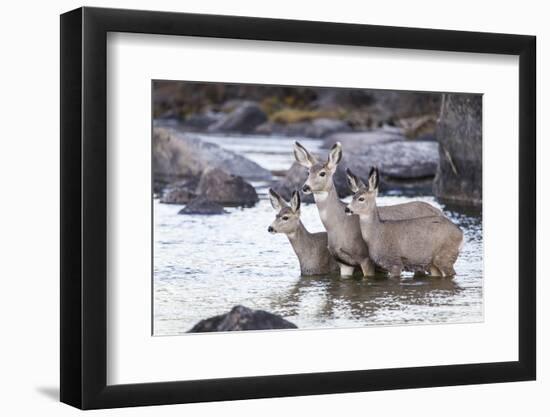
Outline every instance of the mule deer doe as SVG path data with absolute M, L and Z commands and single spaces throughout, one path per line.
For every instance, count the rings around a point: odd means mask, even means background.
M 372 276 L 375 272 L 375 266 L 369 257 L 368 248 L 361 234 L 358 216 L 347 216 L 344 211 L 345 205 L 339 198 L 333 180 L 333 176 L 342 157 L 342 148 L 339 142 L 331 148 L 326 162 L 320 162 L 303 147 L 299 142 L 295 142 L 294 153 L 297 162 L 309 170 L 308 176 L 302 190 L 306 194 L 312 193 L 322 222 L 328 234 L 328 247 L 330 252 L 339 264 L 341 276 L 352 275 L 355 267 L 360 266 L 364 276 Z M 441 211 L 424 202 L 411 202 L 390 206 L 380 207 L 380 214 L 383 219 L 388 220 L 406 219 L 427 216 L 442 215 Z
M 285 200 L 278 194 L 270 188 L 269 193 L 270 200 L 273 207 L 278 212 L 275 220 L 268 228 L 269 233 L 284 233 L 288 238 L 298 258 L 302 275 L 318 275 L 334 273 L 338 271 L 338 266 L 328 250 L 327 245 L 327 232 L 314 233 L 310 233 L 301 222 L 300 217 L 300 197 L 298 192 L 294 191 L 291 198 L 291 206 L 289 207 Z
M 389 271 L 391 276 L 400 276 L 403 270 L 418 272 L 429 271 L 430 275 L 441 276 L 453 276 L 455 272 L 453 266 L 457 259 L 463 240 L 463 233 L 457 226 L 444 216 L 434 216 L 403 220 L 381 220 L 376 202 L 376 198 L 378 190 L 379 174 L 377 169 L 373 168 L 370 173 L 367 186 L 348 169 L 347 176 L 350 187 L 355 194 L 351 202 L 346 208 L 346 213 L 350 215 L 359 214 L 361 234 L 368 247 L 369 255 L 375 264 Z

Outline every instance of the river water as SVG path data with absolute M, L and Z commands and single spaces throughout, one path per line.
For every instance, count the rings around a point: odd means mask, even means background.
M 465 233 L 465 244 L 455 267 L 457 274 L 454 279 L 428 278 L 421 279 L 406 275 L 399 279 L 372 279 L 342 278 L 337 276 L 301 277 L 298 262 L 286 237 L 280 234 L 272 235 L 266 231 L 276 215 L 267 198 L 267 183 L 254 183 L 261 200 L 254 208 L 228 208 L 229 214 L 216 216 L 177 215 L 182 206 L 161 204 L 154 200 L 154 224 L 153 335 L 182 335 L 200 320 L 226 312 L 238 304 L 279 314 L 302 328 L 321 328 L 390 325 L 478 322 L 483 321 L 483 266 L 482 223 L 479 215 L 456 212 L 440 205 L 432 196 L 420 196 L 413 199 L 428 202 L 442 209 Z M 205 136 L 204 139 L 242 154 L 271 170 L 287 169 L 292 162 L 292 140 L 285 138 L 266 138 Z M 302 221 L 311 232 L 324 230 L 314 204 L 302 206 Z M 409 197 L 390 195 L 377 198 L 380 205 L 395 204 L 414 200 Z M 303 144 L 314 151 L 318 147 L 319 141 L 306 139 Z

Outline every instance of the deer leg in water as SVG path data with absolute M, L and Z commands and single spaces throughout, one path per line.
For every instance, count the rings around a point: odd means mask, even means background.
M 389 271 L 390 277 L 400 277 L 402 269 L 401 266 L 393 266 Z
M 430 275 L 432 276 L 439 277 L 444 276 L 442 273 L 439 268 L 434 265 L 430 265 Z
M 340 263 L 338 263 L 340 270 L 340 275 L 343 276 L 353 276 L 354 270 L 355 268 L 352 266 L 347 265 Z
M 444 277 L 453 277 L 456 273 L 453 267 L 451 266 L 449 267 L 438 267 L 441 272 L 441 275 Z
M 374 263 L 369 259 L 370 260 L 363 261 L 360 265 L 362 272 L 364 277 L 373 276 L 375 275 L 375 268 L 376 270 Z
M 453 265 L 456 261 L 457 256 L 458 252 L 456 254 L 447 252 L 442 252 L 435 257 L 433 261 L 434 266 L 440 271 L 440 275 L 444 277 L 451 277 L 455 275 L 455 271 Z
M 456 271 L 455 271 L 454 267 L 451 266 L 448 270 L 446 275 L 448 276 L 452 276 L 456 275 Z

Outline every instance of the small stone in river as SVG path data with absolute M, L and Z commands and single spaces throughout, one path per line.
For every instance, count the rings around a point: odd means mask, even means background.
M 192 200 L 182 209 L 177 214 L 184 214 L 215 215 L 227 213 L 224 209 L 222 205 L 211 201 L 202 196 L 200 196 Z

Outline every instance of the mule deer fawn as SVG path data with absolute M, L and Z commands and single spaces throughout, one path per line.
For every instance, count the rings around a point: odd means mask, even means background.
M 301 275 L 320 275 L 334 273 L 338 272 L 338 266 L 328 250 L 327 245 L 327 232 L 314 233 L 310 233 L 301 222 L 300 217 L 300 197 L 298 192 L 294 191 L 291 198 L 291 203 L 290 208 L 282 197 L 270 188 L 269 195 L 272 206 L 277 212 L 276 218 L 272 224 L 267 228 L 270 233 L 284 233 L 288 238 L 299 260 Z
M 372 276 L 375 272 L 375 266 L 369 257 L 368 248 L 361 234 L 358 215 L 347 216 L 344 211 L 345 205 L 339 198 L 333 180 L 333 176 L 342 157 L 342 148 L 339 142 L 331 148 L 326 162 L 320 162 L 303 147 L 299 142 L 295 142 L 294 155 L 297 162 L 309 170 L 308 176 L 302 189 L 305 194 L 312 193 L 322 222 L 328 234 L 328 249 L 340 266 L 340 274 L 344 276 L 353 274 L 354 269 L 359 265 L 364 276 Z M 383 219 L 393 220 L 438 215 L 442 215 L 441 211 L 426 203 L 420 202 L 412 202 L 390 206 L 380 207 L 380 214 Z
M 376 201 L 379 179 L 378 169 L 374 168 L 370 171 L 367 186 L 348 169 L 347 178 L 351 189 L 355 194 L 351 202 L 345 209 L 347 215 L 359 215 L 361 234 L 368 247 L 369 255 L 375 264 L 388 271 L 391 276 L 400 276 L 402 271 L 422 272 L 429 271 L 430 275 L 439 276 L 453 276 L 455 272 L 453 266 L 457 259 L 463 240 L 463 233 L 457 226 L 444 216 L 433 216 L 402 220 L 381 220 Z

